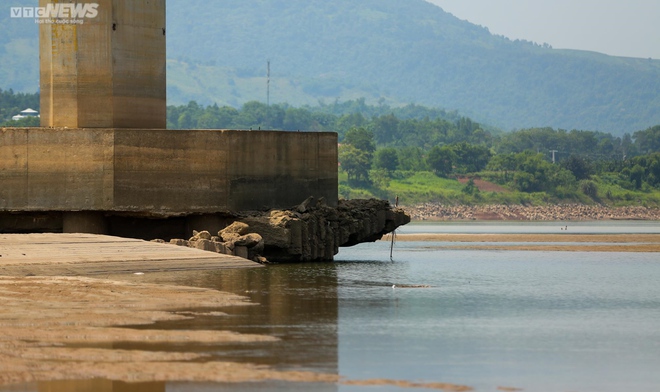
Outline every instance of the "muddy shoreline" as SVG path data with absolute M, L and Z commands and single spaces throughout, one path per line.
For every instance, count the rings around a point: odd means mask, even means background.
M 600 252 L 660 252 L 660 234 L 520 234 L 465 234 L 443 233 L 420 233 L 418 234 L 396 234 L 396 241 L 405 242 L 409 241 L 436 242 L 446 243 L 441 246 L 445 249 L 465 249 L 547 251 Z M 391 240 L 390 236 L 383 241 Z
M 308 371 L 280 370 L 264 365 L 219 361 L 200 353 L 177 350 L 115 349 L 115 343 L 148 343 L 156 346 L 246 344 L 276 342 L 279 338 L 267 335 L 247 334 L 218 330 L 163 330 L 149 327 L 157 322 L 185 320 L 197 317 L 229 317 L 222 309 L 240 306 L 255 306 L 245 297 L 212 289 L 172 285 L 182 273 L 193 278 L 199 271 L 180 271 L 140 275 L 128 274 L 112 275 L 107 278 L 36 276 L 0 276 L 0 299 L 2 303 L 0 325 L 0 391 L 16 386 L 24 390 L 37 390 L 37 383 L 44 381 L 90 380 L 106 380 L 130 383 L 202 382 L 221 383 L 285 382 L 360 385 L 386 385 L 452 391 L 472 391 L 470 386 L 436 382 L 414 383 L 402 380 L 349 380 L 337 374 Z

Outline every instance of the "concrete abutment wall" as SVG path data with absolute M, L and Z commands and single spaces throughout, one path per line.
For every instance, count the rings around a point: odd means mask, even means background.
M 299 204 L 308 197 L 323 198 L 329 206 L 337 206 L 337 134 L 327 132 L 309 133 L 266 131 L 106 129 L 20 128 L 4 128 L 0 133 L 0 212 L 12 213 L 57 212 L 93 212 L 135 214 L 144 217 L 202 216 L 233 211 L 260 210 L 267 208 L 286 208 Z

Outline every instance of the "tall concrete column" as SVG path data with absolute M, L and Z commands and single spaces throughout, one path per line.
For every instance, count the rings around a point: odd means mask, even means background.
M 166 128 L 166 57 L 165 0 L 90 0 L 86 2 L 67 2 L 56 0 L 40 0 L 41 13 L 40 24 L 41 114 L 41 125 L 47 127 L 92 128 Z

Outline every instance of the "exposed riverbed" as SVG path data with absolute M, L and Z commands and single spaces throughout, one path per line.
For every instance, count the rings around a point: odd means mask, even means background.
M 105 380 L 144 384 L 113 384 L 114 391 L 131 391 L 130 385 L 148 385 L 151 390 L 271 390 L 368 391 L 373 384 L 386 391 L 417 390 L 421 387 L 452 391 L 489 391 L 498 390 L 653 391 L 660 381 L 657 375 L 660 307 L 658 251 L 632 251 L 632 247 L 657 245 L 660 226 L 652 221 L 571 224 L 548 223 L 409 225 L 400 230 L 391 262 L 387 240 L 341 250 L 335 262 L 205 271 L 105 275 L 101 279 L 82 277 L 1 277 L 0 298 L 3 302 L 0 342 L 0 390 L 92 390 Z

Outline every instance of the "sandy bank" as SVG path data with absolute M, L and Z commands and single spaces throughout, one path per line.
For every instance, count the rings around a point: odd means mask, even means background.
M 561 251 L 586 251 L 609 252 L 660 252 L 660 234 L 484 234 L 423 233 L 419 234 L 396 234 L 396 241 L 411 241 L 444 242 L 451 243 L 442 248 L 455 249 L 487 249 L 510 250 Z M 383 240 L 392 240 L 389 236 Z
M 182 344 L 187 345 L 268 342 L 278 340 L 271 336 L 212 330 L 171 330 L 120 328 L 124 326 L 149 325 L 159 321 L 189 319 L 200 315 L 222 317 L 227 315 L 217 310 L 201 312 L 181 310 L 206 308 L 215 309 L 231 306 L 252 306 L 244 297 L 208 289 L 145 283 L 136 283 L 81 277 L 0 277 L 0 299 L 2 303 L 0 327 L 0 384 L 19 384 L 42 381 L 104 379 L 128 382 L 260 382 L 272 380 L 292 382 L 335 383 L 351 385 L 387 385 L 425 388 L 450 391 L 471 391 L 472 387 L 443 383 L 414 383 L 398 380 L 346 380 L 335 374 L 275 370 L 267 366 L 217 361 L 197 352 L 129 350 L 114 349 L 113 344 L 123 342 L 147 342 L 151 344 Z M 125 276 L 130 280 L 135 280 L 134 276 Z M 159 279 L 167 279 L 167 273 Z
M 103 349 L 113 342 L 132 342 L 206 344 L 267 341 L 276 339 L 270 336 L 237 334 L 225 331 L 172 331 L 145 329 L 119 328 L 128 325 L 149 325 L 159 321 L 190 319 L 194 314 L 177 312 L 187 308 L 217 308 L 229 306 L 250 306 L 245 298 L 213 290 L 178 286 L 129 283 L 80 277 L 0 277 L 0 299 L 3 303 L 0 342 L 0 384 L 48 380 L 103 378 L 127 381 L 141 381 L 159 379 L 196 380 L 202 378 L 201 372 L 186 361 L 202 358 L 200 354 Z M 264 370 L 248 366 L 241 370 L 238 365 L 211 362 L 201 367 L 208 371 L 212 368 L 223 371 L 208 373 L 220 378 L 246 379 L 265 378 Z M 294 375 L 275 375 L 276 378 L 288 378 Z M 217 374 L 225 374 L 230 368 L 232 372 L 223 377 Z

